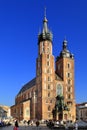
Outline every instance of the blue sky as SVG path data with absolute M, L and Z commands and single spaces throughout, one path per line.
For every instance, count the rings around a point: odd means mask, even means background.
M 37 40 L 39 30 L 42 28 L 44 15 L 44 9 L 46 6 L 46 13 L 48 21 L 48 25 L 51 30 L 52 30 L 53 36 L 53 53 L 55 57 L 58 56 L 62 48 L 62 43 L 64 39 L 65 36 L 68 42 L 68 47 L 70 51 L 74 54 L 75 58 L 75 91 L 76 103 L 86 102 L 87 100 L 87 0 L 0 0 L 0 104 L 4 105 L 8 105 L 10 106 L 14 104 L 16 94 L 18 93 L 22 86 L 36 76 L 36 60 L 38 53 L 38 45 L 37 47 L 38 38 Z

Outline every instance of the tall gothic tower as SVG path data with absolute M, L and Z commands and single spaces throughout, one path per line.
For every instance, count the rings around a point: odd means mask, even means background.
M 56 62 L 56 73 L 60 78 L 61 76 L 61 78 L 63 82 L 63 92 L 64 100 L 69 109 L 68 118 L 68 120 L 75 120 L 76 116 L 75 103 L 74 87 L 74 57 L 72 53 L 67 49 L 67 41 L 65 40 L 64 39 L 63 44 L 62 51 L 61 51 L 59 56 L 57 57 Z
M 37 110 L 36 118 L 41 119 L 52 119 L 52 110 L 54 106 L 55 93 L 54 84 L 55 76 L 54 61 L 54 57 L 52 53 L 52 34 L 48 27 L 48 21 L 45 15 L 43 22 L 43 27 L 42 31 L 38 36 L 38 57 L 36 63 L 36 80 L 37 96 L 37 108 L 36 112 Z

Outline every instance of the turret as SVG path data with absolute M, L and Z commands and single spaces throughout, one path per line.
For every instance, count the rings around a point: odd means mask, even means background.
M 63 42 L 62 51 L 60 52 L 60 56 L 59 57 L 74 58 L 74 56 L 67 48 L 67 43 L 68 43 L 66 39 L 65 38 Z

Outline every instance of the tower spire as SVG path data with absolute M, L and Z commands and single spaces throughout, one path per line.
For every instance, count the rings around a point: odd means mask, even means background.
M 44 15 L 43 26 L 42 31 L 39 35 L 38 40 L 38 44 L 40 41 L 47 40 L 52 41 L 52 34 L 50 30 L 48 28 L 48 23 L 47 25 L 48 21 L 46 17 L 46 7 L 44 10 Z
M 48 21 L 46 17 L 46 7 L 44 10 L 44 14 L 43 27 L 43 33 L 47 33 L 48 32 L 48 28 L 47 23 Z

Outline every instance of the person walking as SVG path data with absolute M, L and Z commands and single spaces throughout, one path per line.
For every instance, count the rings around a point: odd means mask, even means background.
M 13 130 L 19 130 L 18 127 L 19 127 L 17 119 L 15 122 L 15 126 L 14 126 Z
M 39 122 L 37 119 L 36 124 L 37 129 L 35 130 L 39 130 L 39 128 L 38 128 L 40 123 Z
M 78 123 L 76 121 L 75 126 L 75 130 L 78 130 Z
M 39 124 L 39 121 L 36 121 L 36 125 L 38 128 Z

